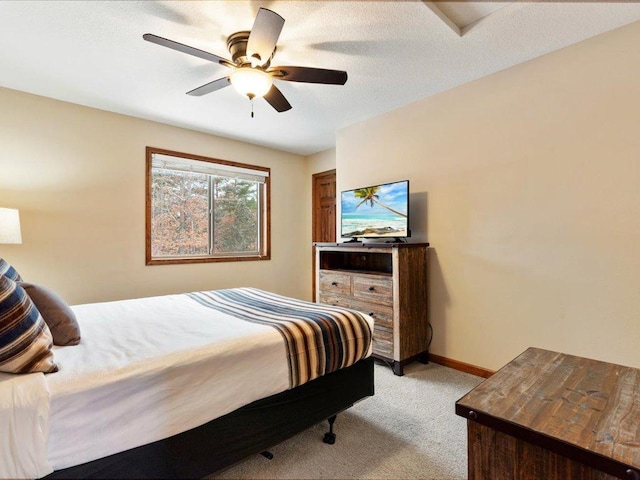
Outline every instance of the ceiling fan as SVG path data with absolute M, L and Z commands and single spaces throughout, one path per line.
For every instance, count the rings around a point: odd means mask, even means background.
M 335 70 L 296 66 L 279 66 L 271 67 L 270 63 L 276 50 L 276 44 L 284 24 L 284 18 L 269 9 L 260 8 L 256 17 L 251 31 L 241 31 L 231 34 L 227 40 L 227 47 L 231 55 L 232 61 L 208 52 L 148 33 L 143 35 L 144 40 L 188 54 L 231 68 L 233 72 L 228 76 L 220 78 L 187 92 L 188 95 L 201 96 L 232 85 L 242 94 L 252 100 L 256 97 L 263 97 L 277 112 L 283 112 L 293 108 L 273 82 L 274 79 L 288 81 L 323 84 L 344 85 L 347 80 L 347 72 Z

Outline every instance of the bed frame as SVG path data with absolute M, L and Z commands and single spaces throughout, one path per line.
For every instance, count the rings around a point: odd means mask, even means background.
M 202 478 L 254 454 L 258 454 L 308 428 L 326 419 L 330 419 L 330 428 L 337 414 L 348 408 L 361 399 L 374 394 L 373 373 L 373 358 L 367 358 L 345 369 L 339 370 L 290 390 L 257 401 L 194 429 L 165 439 L 80 465 L 56 471 L 44 478 L 50 479 L 59 478 L 71 479 L 78 478 L 142 479 L 147 478 Z M 325 443 L 333 443 L 335 436 L 331 429 L 325 436 Z

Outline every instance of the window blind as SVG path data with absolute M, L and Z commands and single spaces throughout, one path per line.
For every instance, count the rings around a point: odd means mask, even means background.
M 205 174 L 230 178 L 234 178 L 262 183 L 265 183 L 265 179 L 269 176 L 269 172 L 261 170 L 196 160 L 162 154 L 152 153 L 152 168 L 168 170 L 180 172 L 187 172 Z

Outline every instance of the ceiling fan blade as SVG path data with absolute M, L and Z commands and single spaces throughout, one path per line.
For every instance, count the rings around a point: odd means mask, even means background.
M 283 112 L 291 109 L 292 107 L 279 89 L 274 85 L 272 85 L 269 91 L 263 97 L 275 110 L 279 112 Z
M 231 84 L 229 77 L 223 77 L 208 83 L 186 93 L 189 95 L 196 96 L 200 96 L 211 93 L 215 91 L 223 88 Z
M 235 65 L 230 61 L 211 53 L 192 47 L 152 34 L 148 33 L 143 35 L 143 39 L 152 43 L 162 46 L 206 60 L 223 65 L 228 67 L 235 68 Z
M 248 58 L 251 59 L 254 66 L 263 65 L 269 61 L 275 49 L 277 42 L 285 21 L 281 16 L 274 12 L 264 8 L 260 8 L 257 15 L 250 33 L 247 43 L 246 53 Z
M 348 77 L 345 71 L 294 66 L 279 66 L 268 69 L 268 73 L 281 80 L 299 82 L 325 84 L 344 85 Z

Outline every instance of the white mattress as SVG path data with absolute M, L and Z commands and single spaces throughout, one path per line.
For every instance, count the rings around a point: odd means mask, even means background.
M 70 347 L 55 347 L 55 360 L 59 367 L 59 373 L 44 376 L 50 395 L 48 459 L 53 469 L 60 469 L 86 462 L 177 434 L 203 424 L 258 399 L 286 390 L 289 385 L 285 347 L 280 334 L 274 328 L 238 320 L 206 307 L 183 295 L 165 296 L 77 306 L 72 307 L 78 318 L 82 335 L 81 344 Z

